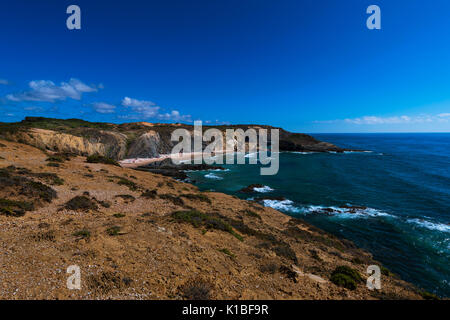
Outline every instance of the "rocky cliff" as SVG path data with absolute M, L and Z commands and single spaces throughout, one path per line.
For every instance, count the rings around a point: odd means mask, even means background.
M 35 117 L 26 117 L 23 121 L 16 123 L 0 123 L 0 137 L 7 140 L 23 143 L 43 149 L 58 152 L 66 152 L 85 156 L 97 154 L 119 160 L 130 158 L 151 158 L 170 153 L 175 143 L 171 141 L 171 134 L 173 130 L 181 128 L 193 133 L 193 126 L 181 124 L 154 124 L 142 122 L 138 123 L 115 124 L 105 123 L 94 123 L 76 119 L 69 119 L 65 120 Z M 325 152 L 330 151 L 341 152 L 345 150 L 332 144 L 320 141 L 306 134 L 292 133 L 279 128 L 280 132 L 280 151 L 304 151 Z M 225 135 L 225 129 L 243 129 L 256 128 L 275 129 L 269 126 L 243 125 L 217 126 Z M 211 128 L 204 125 L 204 130 Z

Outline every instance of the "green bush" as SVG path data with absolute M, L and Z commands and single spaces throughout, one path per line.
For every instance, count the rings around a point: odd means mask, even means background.
M 121 226 L 120 228 L 120 226 L 113 226 L 111 227 L 106 230 L 107 234 L 111 236 L 115 236 L 120 235 Z
M 235 258 L 235 254 L 232 253 L 229 249 L 225 248 L 217 250 L 233 258 Z
M 62 158 L 64 157 L 54 155 L 53 156 L 49 156 L 46 160 L 46 161 L 51 162 L 57 162 L 61 163 L 65 161 L 66 159 Z
M 21 201 L 10 200 L 8 199 L 0 198 L 0 214 L 8 216 L 18 217 L 19 216 L 23 216 L 27 210 L 28 211 L 34 210 L 34 206 L 33 203 L 29 202 Z
M 48 167 L 60 167 L 60 164 L 56 162 L 50 162 L 46 164 Z
M 89 230 L 83 229 L 84 230 L 80 230 L 72 234 L 75 235 L 73 236 L 84 238 L 88 238 L 92 235 L 91 234 Z
M 148 199 L 152 199 L 156 198 L 157 194 L 156 190 L 148 190 L 144 191 L 141 195 L 141 197 L 148 198 Z
M 355 270 L 347 266 L 338 266 L 333 272 L 330 279 L 333 284 L 352 290 L 356 290 L 358 283 L 363 281 L 363 280 L 359 273 Z
M 86 158 L 86 162 L 89 163 L 100 163 L 118 166 L 120 166 L 120 164 L 115 160 L 104 156 L 98 155 L 91 155 Z
M 85 196 L 77 196 L 65 203 L 65 208 L 69 210 L 80 211 L 98 210 L 98 206 L 97 205 L 94 201 L 89 198 Z
M 125 217 L 125 214 L 121 213 L 116 213 L 112 215 L 116 218 L 120 218 Z
M 122 177 L 120 177 L 120 178 L 117 182 L 118 185 L 122 185 L 127 186 L 130 190 L 135 191 L 138 189 L 138 185 L 135 183 L 134 182 Z

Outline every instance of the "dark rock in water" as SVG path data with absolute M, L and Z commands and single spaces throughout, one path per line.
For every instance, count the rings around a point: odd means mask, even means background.
M 364 206 L 351 206 L 345 205 L 343 206 L 338 207 L 340 208 L 349 210 L 346 212 L 351 213 L 357 213 L 357 211 L 364 210 L 365 210 L 368 208 Z
M 340 206 L 336 209 L 329 207 L 323 208 L 319 208 L 313 211 L 313 213 L 322 214 L 327 214 L 329 215 L 343 213 L 341 212 L 343 211 L 337 209 L 345 209 L 345 213 L 350 213 L 352 214 L 359 213 L 359 211 L 368 209 L 366 208 L 368 207 L 362 206 L 361 206 L 341 205 L 343 206 Z
M 161 161 L 156 161 L 143 166 L 139 166 L 136 170 L 146 171 L 167 176 L 183 181 L 187 180 L 188 178 L 185 171 L 195 171 L 218 170 L 225 170 L 222 167 L 205 164 L 177 164 L 173 163 L 171 159 L 168 158 Z
M 251 193 L 255 192 L 254 188 L 262 188 L 265 186 L 261 184 L 252 184 L 240 190 L 239 191 L 239 192 L 246 193 Z

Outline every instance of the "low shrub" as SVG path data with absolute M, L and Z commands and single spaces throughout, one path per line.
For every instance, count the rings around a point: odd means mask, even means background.
M 52 241 L 52 242 L 56 240 L 55 232 L 52 230 L 49 231 L 36 233 L 31 237 L 36 241 Z
M 181 292 L 182 297 L 189 300 L 211 300 L 211 292 L 214 287 L 210 282 L 199 278 L 197 278 L 189 281 L 179 288 Z
M 30 211 L 35 209 L 33 203 L 29 202 L 12 200 L 1 198 L 0 199 L 0 214 L 8 216 L 18 217 L 24 215 L 26 211 Z
M 244 209 L 246 210 L 242 210 L 241 213 L 245 214 L 251 217 L 257 218 L 261 220 L 261 216 L 255 212 L 249 209 Z
M 204 202 L 210 204 L 211 204 L 211 201 L 207 195 L 199 193 L 201 194 L 182 194 L 181 197 L 187 198 L 187 199 L 195 201 L 199 201 Z
M 180 197 L 169 194 L 162 194 L 158 196 L 160 199 L 164 199 L 169 201 L 176 205 L 181 206 L 185 205 L 184 204 L 184 202 Z
M 63 163 L 66 159 L 60 156 L 54 155 L 50 156 L 45 160 L 48 162 L 54 162 Z
M 121 176 L 117 182 L 118 185 L 123 185 L 129 188 L 130 190 L 135 191 L 138 189 L 138 185 L 135 183 L 134 182 L 122 177 Z
M 235 254 L 232 253 L 229 249 L 225 248 L 221 249 L 218 250 L 218 251 L 223 253 L 233 258 L 235 258 Z
M 157 194 L 156 190 L 148 190 L 148 189 L 142 193 L 141 196 L 142 197 L 150 199 L 152 199 L 156 198 Z
M 259 270 L 263 273 L 275 274 L 279 269 L 279 266 L 275 263 L 269 263 L 264 265 L 263 265 L 259 267 Z
M 347 266 L 338 266 L 333 272 L 330 279 L 332 283 L 333 283 L 338 286 L 340 286 L 351 290 L 355 290 L 357 287 L 358 283 L 363 281 L 363 280 L 359 273 L 355 270 Z
M 106 208 L 110 208 L 111 206 L 111 202 L 104 200 L 97 200 L 98 204 L 99 204 L 103 207 Z
M 51 185 L 62 185 L 64 184 L 64 180 L 54 173 L 35 173 L 30 175 L 42 179 L 46 182 Z
M 119 194 L 121 195 L 117 195 L 113 198 L 119 198 L 123 200 L 128 203 L 129 202 L 133 202 L 137 199 L 134 196 L 126 194 Z
M 60 167 L 60 164 L 56 162 L 50 162 L 46 164 L 48 167 Z
M 277 246 L 276 246 L 272 249 L 278 256 L 286 258 L 293 261 L 296 264 L 298 264 L 298 262 L 296 254 L 288 244 L 281 244 Z
M 91 234 L 89 230 L 83 229 L 84 230 L 80 230 L 72 234 L 75 235 L 73 236 L 84 238 L 88 238 L 92 235 Z
M 86 162 L 89 163 L 100 163 L 118 166 L 120 166 L 120 164 L 115 160 L 104 156 L 98 155 L 91 155 L 86 158 Z
M 230 224 L 224 221 L 220 218 L 212 215 L 205 214 L 195 210 L 191 210 L 187 211 L 179 211 L 172 213 L 172 217 L 177 221 L 182 222 L 186 222 L 191 224 L 195 227 L 200 227 L 202 226 L 208 229 L 214 229 L 223 231 L 227 232 L 231 234 L 239 240 L 243 241 L 242 236 L 237 233 Z
M 101 293 L 105 294 L 115 289 L 122 289 L 128 286 L 132 283 L 132 279 L 126 277 L 122 277 L 118 272 L 114 272 L 106 271 L 107 272 L 102 272 L 98 274 L 93 274 L 89 275 L 86 279 L 87 287 L 92 291 Z
M 120 226 L 113 226 L 111 227 L 106 230 L 107 234 L 111 236 L 115 236 L 120 235 L 121 226 L 120 228 Z
M 86 196 L 77 196 L 66 202 L 66 203 L 64 207 L 69 210 L 80 211 L 98 210 L 98 207 L 96 203 L 92 200 Z

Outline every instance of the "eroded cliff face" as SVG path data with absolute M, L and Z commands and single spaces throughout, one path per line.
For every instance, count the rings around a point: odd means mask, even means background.
M 44 150 L 48 150 L 58 152 L 67 152 L 85 156 L 98 154 L 116 159 L 120 159 L 125 157 L 127 149 L 127 137 L 122 134 L 114 132 L 102 131 L 97 130 L 90 135 L 84 137 L 48 130 L 36 128 L 31 129 L 14 133 L 9 133 L 4 136 L 9 140 L 24 143 L 38 148 Z
M 160 134 L 154 130 L 150 130 L 150 131 L 139 136 L 136 140 L 132 142 L 127 153 L 127 158 L 153 158 L 158 157 L 162 154 L 166 153 L 167 149 L 163 145 Z

